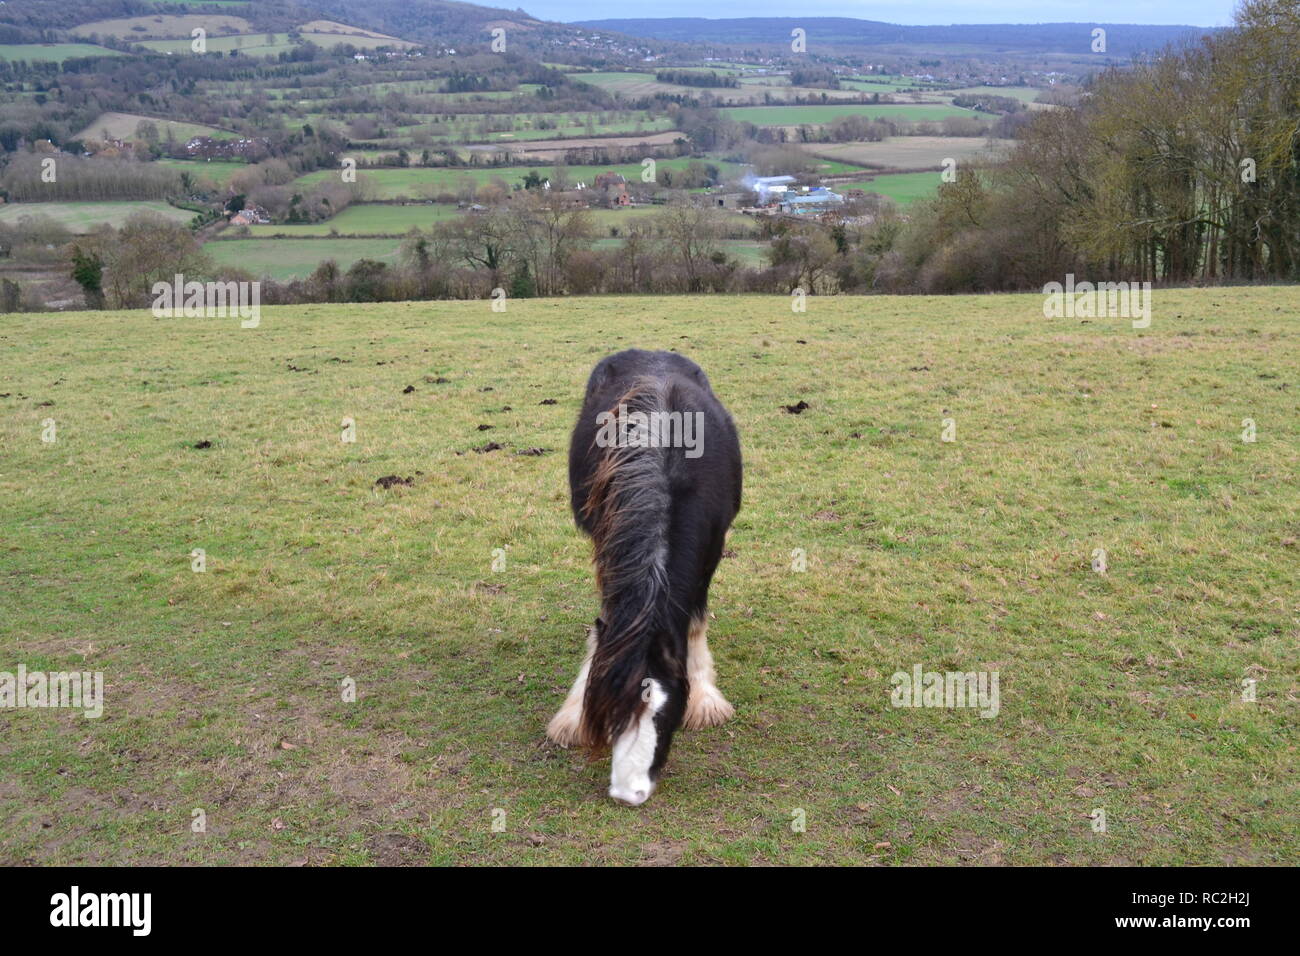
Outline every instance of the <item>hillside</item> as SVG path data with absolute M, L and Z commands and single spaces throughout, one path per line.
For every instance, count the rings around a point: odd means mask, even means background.
M 673 45 L 645 39 L 634 40 L 609 31 L 597 41 L 586 28 L 540 20 L 523 11 L 442 0 L 374 0 L 360 5 L 347 0 L 260 0 L 210 7 L 222 13 L 196 12 L 194 6 L 165 6 L 133 0 L 10 0 L 0 5 L 0 45 L 49 43 L 54 33 L 57 39 L 113 38 L 124 43 L 189 38 L 192 27 L 204 27 L 210 36 L 279 34 L 298 29 L 322 46 L 322 38 L 345 37 L 359 47 L 394 38 L 439 49 L 486 48 L 492 39 L 492 28 L 505 28 L 507 49 L 516 52 L 564 52 L 601 57 L 638 57 L 653 49 L 665 49 Z
M 637 58 L 644 53 L 705 46 L 765 47 L 788 50 L 791 29 L 806 29 L 811 49 L 870 50 L 878 53 L 941 52 L 960 54 L 1089 54 L 1093 28 L 1100 26 L 1107 30 L 1107 55 L 1121 59 L 1215 31 L 1204 27 L 1078 23 L 912 26 L 852 18 L 607 18 L 563 24 L 542 20 L 523 11 L 444 0 L 375 0 L 359 5 L 347 0 L 257 0 L 229 7 L 224 14 L 131 14 L 135 9 L 157 11 L 154 5 L 104 0 L 68 3 L 63 0 L 10 0 L 0 8 L 0 43 L 48 42 L 51 29 L 67 31 L 70 38 L 107 35 L 129 40 L 189 35 L 176 29 L 189 21 L 204 24 L 210 33 L 280 32 L 302 26 L 310 33 L 319 23 L 333 22 L 319 33 L 375 34 L 438 47 L 485 47 L 493 27 L 505 28 L 508 47 L 523 52 L 558 51 L 597 58 Z
M 885 52 L 949 49 L 960 52 L 1089 53 L 1093 29 L 1100 26 L 1107 31 L 1107 54 L 1124 58 L 1136 53 L 1157 50 L 1166 44 L 1215 32 L 1211 29 L 1188 26 L 1129 25 L 1085 23 L 1015 24 L 973 24 L 942 26 L 911 26 L 849 18 L 802 17 L 713 19 L 695 18 L 616 18 L 579 21 L 578 26 L 698 45 L 789 47 L 792 29 L 806 29 L 810 52 L 818 44 L 839 50 L 872 48 Z
M 612 30 L 598 40 L 592 40 L 589 30 L 569 24 L 550 22 L 533 17 L 521 9 L 507 9 L 441 0 L 371 0 L 361 5 L 348 0 L 310 0 L 313 6 L 339 19 L 415 42 L 433 45 L 479 45 L 487 43 L 493 28 L 505 28 L 506 49 L 534 53 L 562 51 L 621 58 L 670 47 L 650 34 L 643 34 L 640 41 L 632 40 Z

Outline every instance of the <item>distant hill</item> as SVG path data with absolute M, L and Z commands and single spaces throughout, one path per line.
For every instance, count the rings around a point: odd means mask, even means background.
M 648 53 L 683 52 L 684 48 L 717 47 L 788 50 L 792 29 L 805 29 L 810 52 L 868 50 L 884 53 L 1017 54 L 1088 54 L 1096 26 L 1106 29 L 1108 58 L 1121 59 L 1214 32 L 1210 27 L 1073 23 L 925 26 L 909 26 L 861 19 L 816 17 L 605 19 L 563 24 L 539 19 L 522 10 L 443 0 L 259 0 L 227 6 L 155 3 L 148 0 L 0 0 L 0 45 L 66 42 L 93 34 L 149 44 L 148 37 L 190 36 L 190 23 L 204 23 L 211 34 L 280 34 L 311 22 L 333 22 L 325 38 L 338 40 L 342 31 L 353 35 L 353 45 L 372 46 L 380 40 L 363 36 L 370 32 L 432 47 L 473 53 L 487 49 L 494 28 L 504 28 L 508 53 L 614 63 L 641 62 Z
M 664 48 L 665 44 L 619 36 L 613 32 L 597 41 L 590 40 L 590 31 L 572 25 L 541 20 L 521 10 L 442 0 L 260 0 L 226 6 L 152 2 L 145 0 L 0 0 L 0 44 L 30 44 L 63 41 L 94 34 L 141 42 L 153 37 L 189 37 L 192 25 L 206 25 L 210 35 L 283 33 L 304 25 L 335 24 L 322 30 L 325 35 L 374 33 L 436 48 L 483 50 L 491 43 L 493 28 L 504 28 L 507 52 L 530 54 L 560 51 L 601 59 L 639 59 L 643 50 Z M 350 41 L 359 46 L 373 46 L 363 34 Z M 176 25 L 184 23 L 184 30 L 177 32 Z
M 444 43 L 448 40 L 471 39 L 484 42 L 491 24 L 531 31 L 547 26 L 559 27 L 572 34 L 574 29 L 557 24 L 547 24 L 522 11 L 441 0 L 368 0 L 359 4 L 351 0 L 303 0 L 302 4 L 335 15 L 341 20 L 419 42 Z
M 681 43 L 726 46 L 780 46 L 788 49 L 792 29 L 805 29 L 811 51 L 820 43 L 840 49 L 855 47 L 980 47 L 990 52 L 1089 53 L 1094 27 L 1106 29 L 1107 55 L 1122 57 L 1157 50 L 1168 44 L 1214 32 L 1214 28 L 1093 23 L 981 24 L 938 26 L 911 26 L 848 18 L 801 17 L 715 19 L 693 18 L 580 20 L 575 26 Z
M 506 29 L 507 50 L 535 53 L 563 48 L 573 52 L 600 55 L 628 55 L 645 43 L 632 40 L 622 44 L 617 36 L 603 37 L 601 43 L 593 43 L 584 35 L 588 32 L 573 25 L 541 20 L 518 8 L 513 10 L 445 0 L 365 0 L 364 4 L 350 0 L 301 0 L 302 4 L 347 22 L 416 42 L 437 46 L 483 45 L 491 40 L 490 30 L 499 27 Z

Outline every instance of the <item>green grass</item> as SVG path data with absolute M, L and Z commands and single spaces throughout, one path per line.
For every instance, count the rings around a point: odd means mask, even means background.
M 570 75 L 570 79 L 599 87 L 617 96 L 632 98 L 650 96 L 659 93 L 698 96 L 706 92 L 726 102 L 741 102 L 761 100 L 765 94 L 775 95 L 782 99 L 792 99 L 797 96 L 816 97 L 823 95 L 831 99 L 854 98 L 858 92 L 883 93 L 926 85 L 911 81 L 871 84 L 848 80 L 842 81 L 842 90 L 830 90 L 792 86 L 789 75 L 747 73 L 739 76 L 739 87 L 693 87 L 659 82 L 653 72 L 598 72 L 577 72 Z M 669 67 L 674 70 L 689 70 L 693 72 L 717 72 L 721 75 L 735 70 L 707 67 Z M 795 124 L 802 122 L 821 122 L 813 120 L 796 120 Z M 789 109 L 813 109 L 817 107 L 793 107 Z M 733 107 L 745 110 L 751 107 Z
M 1044 90 L 1038 88 L 1026 87 L 975 86 L 948 91 L 944 94 L 948 96 L 969 95 L 993 95 L 1016 99 L 1025 104 L 1034 102 Z
M 103 671 L 108 689 L 103 719 L 41 709 L 7 711 L 0 741 L 0 862 L 12 864 L 739 863 L 1285 864 L 1300 852 L 1295 820 L 1297 501 L 1297 288 L 1157 291 L 1153 326 L 1043 319 L 1041 295 L 814 299 L 794 315 L 785 296 L 512 301 L 503 315 L 482 302 L 274 307 L 249 331 L 233 319 L 158 319 L 140 312 L 7 315 L 0 355 L 0 568 L 0 658 L 10 667 Z M 591 364 L 629 346 L 676 348 L 699 361 L 738 421 L 746 460 L 745 499 L 712 591 L 712 643 L 721 687 L 738 710 L 727 726 L 680 734 L 657 794 L 635 811 L 605 798 L 608 764 L 544 744 L 543 730 L 575 675 L 595 604 L 588 546 L 571 525 L 564 451 Z M 920 663 L 928 670 L 998 670 L 1001 711 L 991 720 L 967 710 L 891 709 L 891 675 Z M 1241 701 L 1241 680 L 1258 677 L 1258 703 Z M 373 482 L 393 473 L 414 483 L 382 492 Z M 1258 422 L 1258 443 L 1239 441 L 1242 418 Z M 1110 552 L 1106 576 L 1088 567 L 1097 547 Z M 1091 832 L 1093 809 L 1107 811 L 1108 833 Z M 340 442 L 342 419 L 356 420 L 356 443 Z M 207 832 L 190 832 L 194 808 L 207 812 Z M 956 420 L 956 442 L 940 441 L 943 418 Z M 190 571 L 194 548 L 206 550 L 207 572 Z M 57 442 L 41 443 L 44 419 L 57 421 Z M 356 681 L 356 703 L 340 700 L 343 679 Z M 807 572 L 791 570 L 795 548 L 807 551 Z M 812 407 L 795 417 L 779 407 L 803 399 Z
M 907 206 L 919 200 L 935 197 L 942 181 L 940 172 L 881 174 L 869 180 L 833 184 L 830 188 L 842 194 L 848 189 L 859 189 L 884 195 L 901 206 Z
M 935 104 L 898 105 L 868 105 L 850 103 L 837 105 L 728 107 L 720 110 L 734 120 L 761 126 L 824 125 L 841 116 L 860 116 L 916 122 L 942 120 L 949 117 L 973 115 L 971 111 L 955 107 Z
M 238 50 L 240 55 L 257 56 L 275 55 L 294 48 L 297 44 L 290 40 L 287 34 L 254 33 L 226 36 L 207 36 L 205 53 L 228 53 L 233 50 Z M 169 52 L 175 54 L 192 54 L 192 38 L 175 39 L 141 40 L 137 44 L 158 52 Z M 273 36 L 273 42 L 267 43 L 266 39 L 268 35 Z
M 0 60 L 36 62 L 61 62 L 70 58 L 92 56 L 122 56 L 120 52 L 92 44 L 82 43 L 58 43 L 56 44 L 0 44 Z
M 412 227 L 424 230 L 464 214 L 452 204 L 416 203 L 405 205 L 366 203 L 353 205 L 329 220 L 308 224 L 277 224 L 248 226 L 249 236 L 255 238 L 287 237 L 291 238 L 327 237 L 336 233 L 342 237 L 403 237 Z M 632 207 L 589 210 L 589 216 L 597 237 L 607 236 L 611 227 L 625 229 L 636 223 L 654 219 L 665 211 L 663 206 Z M 749 230 L 757 229 L 752 219 L 735 212 L 724 213 L 731 228 L 739 225 Z M 313 246 L 300 246 L 304 252 L 310 252 Z M 300 262 L 293 269 L 298 270 L 306 266 Z
M 374 199 L 418 198 L 423 195 L 434 195 L 445 192 L 456 193 L 462 190 L 475 190 L 499 177 L 512 186 L 528 172 L 518 167 L 502 167 L 494 169 L 396 168 L 370 168 L 358 167 L 357 181 L 372 190 Z M 308 186 L 342 174 L 336 170 L 319 170 L 300 177 L 295 182 L 303 186 Z
M 16 203 L 0 205 L 0 222 L 14 223 L 28 216 L 36 217 L 44 216 L 54 220 L 76 233 L 88 232 L 96 226 L 105 223 L 120 227 L 132 213 L 146 211 L 186 224 L 196 215 L 191 211 L 177 208 L 160 201 L 82 201 L 31 203 Z
M 381 96 L 391 92 L 399 92 L 429 100 L 435 105 L 457 104 L 509 100 L 516 100 L 520 112 L 530 111 L 538 102 L 533 94 L 541 87 L 537 84 L 520 84 L 514 91 L 484 91 L 461 93 L 439 92 L 445 83 L 441 79 L 385 82 L 358 85 L 349 89 L 357 94 L 368 93 Z M 283 88 L 269 88 L 262 90 L 272 99 L 277 99 L 301 109 L 314 110 L 326 108 L 330 102 L 327 90 L 314 90 L 315 96 L 305 97 L 306 90 Z M 237 93 L 236 84 L 214 82 L 210 85 L 214 89 L 230 88 Z
M 249 226 L 250 234 L 255 237 L 282 235 L 289 236 L 327 236 L 333 231 L 343 235 L 372 236 L 401 236 L 413 228 L 427 229 L 435 224 L 452 218 L 459 214 L 454 205 L 421 203 L 412 205 L 360 204 L 350 206 L 338 215 L 324 222 L 308 224 L 261 225 Z
M 134 41 L 139 39 L 165 37 L 184 38 L 186 50 L 194 28 L 203 28 L 210 37 L 220 33 L 234 34 L 251 29 L 249 21 L 241 17 L 228 14 L 214 15 L 203 13 L 182 13 L 113 18 L 83 23 L 73 29 L 72 33 L 80 36 L 99 35 Z
M 571 80 L 599 87 L 615 95 L 622 95 L 632 97 L 646 96 L 661 92 L 668 93 L 677 93 L 688 92 L 696 88 L 673 84 L 659 82 L 653 73 L 619 72 L 589 72 L 569 75 Z
M 870 93 L 891 93 L 903 90 L 912 90 L 924 88 L 931 84 L 904 77 L 886 77 L 882 75 L 871 79 L 863 78 L 841 79 L 840 84 L 844 88 Z
M 489 133 L 481 137 L 474 137 L 475 141 L 492 142 L 504 142 L 519 141 L 526 142 L 568 138 L 583 138 L 589 134 L 599 136 L 615 134 L 624 135 L 650 134 L 672 130 L 675 124 L 671 118 L 663 117 L 651 119 L 628 121 L 593 122 L 590 126 L 584 122 L 571 123 L 550 129 L 519 129 L 509 132 L 502 131 Z
M 169 135 L 175 140 L 183 143 L 196 136 L 206 136 L 216 139 L 236 138 L 238 134 L 206 125 L 183 122 L 136 114 L 117 112 L 105 112 L 76 135 L 78 140 L 99 139 L 107 137 L 134 141 L 137 137 L 137 130 L 141 122 L 152 122 L 164 141 Z
M 828 176 L 852 175 L 865 172 L 865 168 L 857 164 L 847 163 L 842 161 L 817 158 L 815 170 L 819 175 Z
M 719 247 L 730 256 L 738 260 L 744 265 L 752 268 L 765 267 L 769 264 L 766 255 L 769 248 L 769 242 L 761 240 L 720 240 Z
M 413 125 L 386 127 L 383 139 L 390 144 L 404 143 L 411 145 L 418 134 L 426 134 L 438 140 L 459 143 L 504 143 L 562 139 L 584 139 L 589 137 L 647 135 L 673 130 L 673 121 L 666 117 L 653 117 L 638 111 L 579 112 L 569 113 L 538 113 L 524 110 L 537 101 L 530 99 L 514 114 L 455 114 L 450 120 L 445 113 L 412 114 L 424 120 Z M 306 101 L 304 109 L 320 101 Z
M 225 185 L 236 172 L 247 168 L 248 164 L 240 161 L 206 160 L 183 160 L 163 158 L 156 161 L 159 165 L 174 169 L 180 172 L 189 172 L 197 179 L 210 179 L 221 185 Z
M 878 142 L 855 142 L 828 144 L 804 144 L 800 147 L 823 159 L 876 167 L 878 169 L 899 169 L 916 171 L 942 168 L 945 159 L 986 161 L 1015 145 L 1013 140 L 990 140 L 983 137 L 897 136 Z
M 334 259 L 341 269 L 346 269 L 359 259 L 368 258 L 395 264 L 401 240 L 395 238 L 383 239 L 249 238 L 212 241 L 204 245 L 204 250 L 219 264 L 239 267 L 257 276 L 267 276 L 279 281 L 307 277 L 323 260 Z
M 407 41 L 385 36 L 361 36 L 353 34 L 345 34 L 307 31 L 302 34 L 304 40 L 324 48 L 329 48 L 342 45 L 350 45 L 360 50 L 372 50 L 384 47 L 399 49 L 413 48 L 415 44 Z
M 475 168 L 412 167 L 408 168 L 358 168 L 358 182 L 369 184 L 373 191 L 372 199 L 420 198 L 425 195 L 434 196 L 440 193 L 457 193 L 468 188 L 476 189 L 499 178 L 512 187 L 521 183 L 528 173 L 535 171 L 544 178 L 553 178 L 554 166 L 519 166 L 489 167 Z M 611 171 L 639 181 L 643 169 L 639 163 L 566 167 L 569 183 L 585 182 L 590 186 L 599 173 Z M 341 174 L 336 170 L 319 170 L 300 177 L 295 183 L 306 186 Z M 656 171 L 685 170 L 692 160 L 685 158 L 657 160 Z M 739 166 L 719 160 L 702 161 L 717 166 L 724 175 L 734 175 L 740 170 Z

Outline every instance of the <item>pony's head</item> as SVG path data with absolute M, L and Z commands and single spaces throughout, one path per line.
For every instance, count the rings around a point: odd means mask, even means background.
M 674 733 L 683 721 L 689 690 L 684 664 L 662 646 L 647 658 L 635 652 L 641 648 L 633 644 L 631 653 L 616 653 L 628 647 L 617 639 L 621 633 L 610 628 L 608 614 L 602 614 L 594 627 L 592 657 L 587 675 L 577 740 L 592 748 L 592 758 L 608 751 L 611 761 L 609 796 L 625 804 L 637 807 L 649 798 L 667 761 Z
M 658 680 L 648 677 L 643 680 L 642 698 L 645 704 L 638 714 L 613 742 L 609 797 L 632 806 L 637 806 L 645 802 L 654 790 L 660 772 L 666 760 L 674 727 L 668 726 L 665 718 L 669 697 Z

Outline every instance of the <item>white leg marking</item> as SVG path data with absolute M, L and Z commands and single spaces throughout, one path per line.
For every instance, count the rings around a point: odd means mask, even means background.
M 688 641 L 688 658 L 687 667 L 690 690 L 682 725 L 689 729 L 697 729 L 718 725 L 734 716 L 734 708 L 717 689 L 714 662 L 707 644 L 708 618 L 692 618 Z
M 614 743 L 612 755 L 610 797 L 635 807 L 645 802 L 653 791 L 654 785 L 649 775 L 657 747 L 657 732 L 653 719 L 669 698 L 658 681 L 647 677 L 648 703 L 636 722 L 624 731 Z
M 577 677 L 560 709 L 548 724 L 547 735 L 551 740 L 563 747 L 569 747 L 578 741 L 583 702 L 593 654 L 595 647 L 595 636 L 594 629 L 588 629 L 587 652 Z

